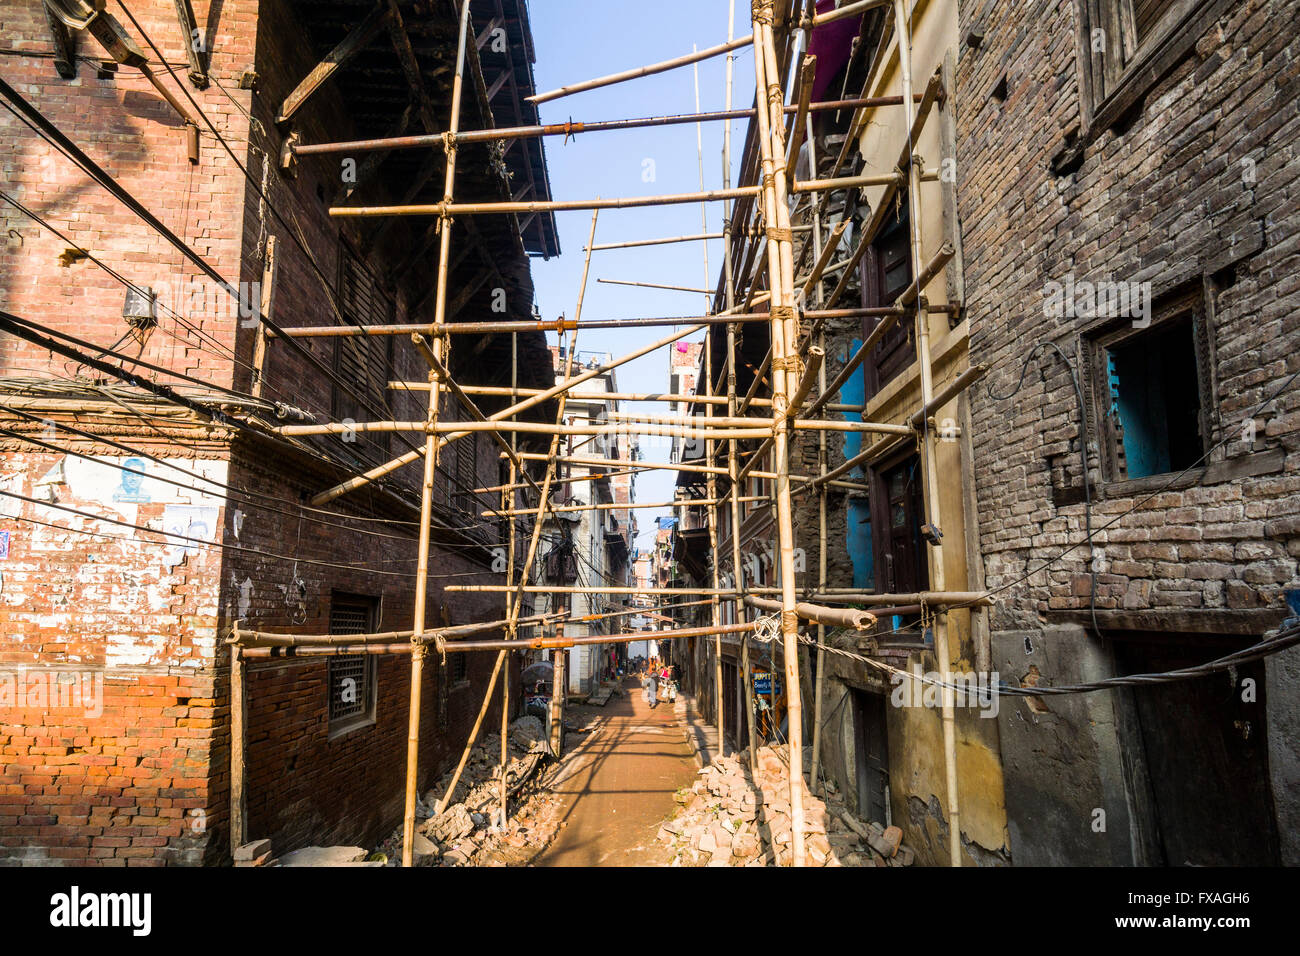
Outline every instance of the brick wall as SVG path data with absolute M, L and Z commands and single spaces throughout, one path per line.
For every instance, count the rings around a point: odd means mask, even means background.
M 1105 554 L 1098 580 L 1097 608 L 1159 613 L 1206 609 L 1234 612 L 1279 605 L 1281 587 L 1297 582 L 1300 518 L 1296 389 L 1290 388 L 1258 420 L 1258 438 L 1251 448 L 1239 441 L 1244 416 L 1300 366 L 1297 198 L 1300 170 L 1296 163 L 1300 40 L 1276 24 L 1295 21 L 1295 2 L 1238 1 L 1202 33 L 1193 51 L 1152 87 L 1126 127 L 1096 132 L 1075 172 L 1053 175 L 1049 164 L 1082 128 L 1074 2 L 1040 3 L 961 4 L 962 36 L 977 18 L 987 33 L 979 50 L 963 47 L 957 76 L 959 189 L 973 361 L 990 363 L 989 388 L 1006 399 L 993 401 L 981 386 L 973 404 L 982 546 L 991 589 L 1009 584 L 1084 534 L 1083 504 L 1053 506 L 1051 466 L 1059 463 L 1079 491 L 1077 402 L 1065 367 L 1048 352 L 1016 387 L 1030 344 L 1055 340 L 1073 357 L 1085 320 L 1044 318 L 1044 284 L 1072 272 L 1081 280 L 1151 281 L 1155 297 L 1179 288 L 1203 289 L 1213 333 L 1211 351 L 1216 383 L 1213 444 L 1229 439 L 1209 460 L 1224 469 L 1155 496 L 1106 531 L 1101 529 L 1145 495 L 1096 489 L 1094 529 Z M 1087 549 L 1079 549 L 1005 593 L 994 617 L 996 628 L 1034 627 L 1042 614 L 1088 607 Z M 1089 430 L 1094 481 L 1097 466 L 1095 420 Z M 1004 102 L 990 95 L 1003 76 L 1008 80 Z M 1233 468 L 1266 473 L 1226 481 Z M 1254 182 L 1243 176 L 1243 160 L 1254 163 Z
M 208 772 L 214 726 L 224 713 L 210 669 L 216 652 L 219 553 L 198 544 L 171 549 L 155 535 L 62 511 L 55 505 L 141 526 L 170 527 L 186 505 L 157 500 L 121 501 L 121 470 L 70 456 L 23 453 L 10 441 L 3 450 L 3 489 L 45 503 L 0 499 L 1 526 L 8 536 L 8 551 L 0 570 L 0 863 L 96 862 L 105 865 L 200 862 L 213 842 Z M 167 487 L 147 482 L 139 498 L 166 498 Z M 224 462 L 208 461 L 209 474 L 224 474 Z M 191 526 L 191 537 L 204 538 L 206 532 Z
M 222 384 L 230 384 L 234 323 L 229 317 L 234 300 L 207 279 L 170 244 L 7 110 L 0 112 L 0 136 L 8 146 L 0 158 L 0 187 L 68 237 L 68 242 L 0 200 L 0 288 L 0 308 L 100 344 L 111 344 L 128 330 L 122 318 L 125 287 L 89 260 L 61 264 L 60 257 L 75 242 L 138 286 L 152 286 L 159 294 L 158 324 L 139 357 Z M 47 54 L 52 49 L 41 3 L 22 3 L 0 8 L 0 29 L 8 48 L 29 54 L 0 57 L 4 79 L 228 280 L 239 281 L 240 232 L 224 228 L 223 211 L 241 209 L 246 181 L 201 120 L 200 162 L 188 162 L 183 122 L 138 71 L 127 67 L 99 76 L 93 62 L 79 61 L 76 79 L 61 80 Z M 213 85 L 201 92 L 181 80 L 239 156 L 247 136 L 247 93 L 237 89 L 240 72 L 248 66 L 257 4 L 250 2 L 224 3 L 211 41 L 212 71 L 230 95 Z M 171 63 L 185 62 L 174 6 L 165 0 L 140 0 L 131 9 Z M 9 375 L 43 374 L 49 356 L 6 336 L 0 342 L 0 368 Z M 77 38 L 78 54 L 99 62 L 108 56 L 88 34 Z M 156 65 L 156 58 L 141 39 L 142 47 Z M 201 22 L 206 4 L 195 4 Z M 176 88 L 160 66 L 163 82 Z

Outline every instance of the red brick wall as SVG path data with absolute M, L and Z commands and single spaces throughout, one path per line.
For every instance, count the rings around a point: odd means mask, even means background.
M 110 487 L 89 480 L 76 457 L 16 452 L 11 445 L 3 450 L 3 489 L 50 505 L 0 498 L 0 529 L 9 532 L 9 555 L 0 565 L 0 863 L 78 861 L 118 865 L 150 862 L 199 863 L 212 839 L 207 772 L 214 724 L 222 718 L 210 669 L 216 650 L 219 553 L 198 546 L 169 569 L 158 536 L 60 511 L 54 504 L 134 524 L 160 526 L 169 505 L 115 501 Z M 46 706 L 62 686 L 65 706 Z M 104 467 L 104 482 L 123 473 Z
M 304 845 L 336 843 L 363 844 L 378 839 L 400 820 L 405 772 L 410 656 L 384 656 L 378 660 L 375 722 L 330 740 L 326 658 L 249 662 L 248 785 L 249 839 L 271 837 L 276 854 Z M 301 522 L 294 516 L 249 510 L 241 525 L 240 546 L 302 559 L 296 564 L 245 553 L 228 554 L 223 581 L 222 607 L 226 618 L 260 630 L 323 633 L 329 631 L 331 592 L 366 595 L 379 599 L 379 631 L 411 628 L 417 548 L 412 513 L 379 510 L 364 492 L 332 503 L 329 510 L 362 516 L 398 518 L 398 524 L 346 522 L 348 529 L 360 527 L 398 538 L 348 531 L 332 516 Z M 482 700 L 495 655 L 481 652 L 470 655 L 468 681 L 447 688 L 443 705 L 439 685 L 450 677 L 435 654 L 426 660 L 421 730 L 421 791 L 459 755 Z M 454 624 L 503 618 L 503 595 L 490 593 L 446 593 L 442 587 L 454 583 L 500 583 L 502 575 L 490 572 L 491 555 L 466 539 L 443 536 L 432 548 L 427 625 Z M 256 494 L 294 501 L 326 484 L 311 475 L 295 475 L 281 460 L 274 468 L 252 447 L 237 451 L 234 464 L 240 486 Z M 225 821 L 228 796 L 228 763 L 214 767 L 214 788 L 223 791 L 216 817 Z M 495 455 L 480 441 L 480 480 L 494 474 Z M 486 727 L 498 728 L 500 687 Z M 446 520 L 462 525 L 465 519 L 449 514 Z
M 9 3 L 0 8 L 0 31 L 8 48 L 33 52 L 33 56 L 0 56 L 3 78 L 229 281 L 239 281 L 241 235 L 227 223 L 241 214 L 246 181 L 202 121 L 199 164 L 188 162 L 183 122 L 138 71 L 125 67 L 100 79 L 92 63 L 79 62 L 77 79 L 61 80 L 50 57 L 35 55 L 53 49 L 40 3 Z M 183 315 L 184 323 L 159 308 L 159 324 L 142 352 L 143 359 L 192 373 L 216 384 L 229 384 L 235 321 L 227 315 L 232 301 L 157 233 L 7 110 L 0 112 L 0 187 L 136 285 L 157 288 L 161 301 Z M 89 260 L 62 267 L 58 258 L 70 244 L 0 200 L 0 289 L 0 308 L 107 346 L 128 330 L 122 318 L 125 287 Z M 248 123 L 232 99 L 246 109 L 250 94 L 237 89 L 239 74 L 250 65 L 256 3 L 224 2 L 213 42 L 212 72 L 230 93 L 229 98 L 214 85 L 199 92 L 177 71 L 186 87 L 242 159 Z M 185 62 L 174 6 L 169 0 L 138 0 L 130 8 L 172 64 Z M 7 336 L 0 340 L 0 370 L 10 375 L 43 373 L 48 356 Z M 79 54 L 100 61 L 108 56 L 88 34 L 76 38 Z M 204 294 L 199 302 L 181 302 L 188 282 Z M 190 107 L 163 69 L 163 81 Z M 195 3 L 201 22 L 208 4 Z

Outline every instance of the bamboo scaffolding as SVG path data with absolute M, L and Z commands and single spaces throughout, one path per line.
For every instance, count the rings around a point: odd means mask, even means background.
M 583 133 L 602 132 L 709 122 L 727 122 L 754 117 L 754 109 L 728 110 L 592 121 L 567 121 L 559 123 L 494 128 L 459 132 L 455 137 L 456 143 L 494 142 L 555 136 L 570 138 Z M 390 151 L 442 147 L 445 133 L 434 133 L 309 144 L 293 144 L 290 149 L 295 156 L 303 156 L 344 153 L 351 155 L 371 151 Z M 903 105 L 901 96 L 863 97 L 809 103 L 809 111 L 814 112 L 872 108 Z M 786 107 L 787 112 L 794 112 L 798 107 Z M 619 248 L 615 245 L 596 248 Z
M 704 499 L 679 499 L 655 502 L 595 503 L 567 506 L 550 506 L 544 509 L 532 507 L 519 508 L 502 511 L 485 510 L 481 513 L 486 517 L 506 517 L 538 514 L 542 509 L 552 514 L 612 510 L 616 511 L 627 510 L 705 506 L 711 506 L 727 499 L 706 498 Z M 764 500 L 757 497 L 741 498 L 741 500 L 748 501 Z
M 427 647 L 418 641 L 425 628 L 433 490 L 437 453 L 436 436 L 429 431 L 425 441 L 417 574 L 415 596 L 408 731 L 402 861 L 404 867 L 412 867 L 418 782 L 418 765 L 423 668 Z M 459 128 L 460 106 L 467 49 L 470 2 L 464 2 L 461 13 L 456 65 L 451 98 L 451 113 L 448 128 L 454 134 Z M 445 214 L 441 217 L 440 249 L 435 300 L 435 323 L 441 324 L 445 317 L 449 264 L 451 222 Z M 450 203 L 454 194 L 456 155 L 452 139 L 447 139 L 445 147 L 444 203 Z M 430 393 L 428 407 L 428 424 L 437 425 L 439 403 L 438 374 L 436 367 L 429 371 Z M 443 339 L 437 336 L 432 343 L 435 356 L 441 358 Z
M 381 206 L 329 207 L 329 216 L 336 218 L 370 218 L 390 216 L 470 216 L 500 214 L 518 215 L 549 212 L 636 208 L 725 201 L 729 199 L 758 197 L 761 186 L 744 186 L 723 190 L 708 190 L 699 192 L 646 196 L 564 200 L 474 202 L 456 203 L 449 201 L 431 204 L 404 204 Z M 901 173 L 892 172 L 795 183 L 793 193 L 823 192 L 882 185 L 898 186 L 903 177 Z
M 592 247 L 592 251 L 601 251 L 645 247 L 649 246 L 685 242 L 704 241 L 722 238 L 724 233 L 706 233 L 702 234 L 689 235 L 601 244 Z
M 793 257 L 788 206 L 785 193 L 783 132 L 780 117 L 784 96 L 779 80 L 772 29 L 772 0 L 754 0 L 753 9 L 758 138 L 763 170 L 762 199 L 771 237 L 768 242 L 768 278 L 771 294 L 773 438 L 777 477 L 775 484 L 780 578 L 782 587 L 781 630 L 784 642 L 789 752 L 792 864 L 798 868 L 805 864 L 802 755 L 802 714 L 798 659 L 798 621 L 796 615 L 793 527 L 790 495 L 788 434 L 786 428 L 789 395 L 797 385 L 797 356 L 786 351 L 796 340 Z M 776 106 L 775 116 L 764 110 L 764 104 Z
M 701 288 L 654 283 L 626 280 L 599 278 L 598 283 L 672 291 L 709 294 L 710 290 Z
M 527 97 L 526 101 L 539 104 L 559 98 L 602 87 L 663 72 L 709 59 L 756 43 L 757 32 L 704 50 L 598 78 L 564 86 L 548 92 Z M 832 11 L 811 17 L 813 25 L 820 25 L 857 14 L 872 8 L 886 5 L 890 0 L 859 0 Z

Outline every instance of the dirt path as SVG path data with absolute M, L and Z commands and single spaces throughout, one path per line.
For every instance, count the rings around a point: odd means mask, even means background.
M 553 792 L 563 799 L 562 828 L 550 846 L 533 861 L 537 866 L 630 866 L 667 864 L 666 851 L 656 838 L 659 824 L 675 812 L 674 791 L 693 783 L 697 769 L 684 731 L 675 716 L 672 705 L 661 702 L 653 711 L 642 699 L 639 685 L 630 680 L 624 683 L 624 697 L 612 698 L 604 708 L 573 708 L 577 713 L 601 718 L 601 727 L 585 737 L 565 763 L 564 771 L 553 785 Z

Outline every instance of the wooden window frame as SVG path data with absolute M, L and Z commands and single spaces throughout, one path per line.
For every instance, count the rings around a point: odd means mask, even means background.
M 1107 375 L 1106 352 L 1187 318 L 1191 319 L 1200 410 L 1199 414 L 1203 451 L 1212 448 L 1218 424 L 1217 376 L 1211 311 L 1203 287 L 1198 286 L 1169 293 L 1154 304 L 1149 325 L 1143 328 L 1134 327 L 1131 319 L 1108 319 L 1087 329 L 1081 335 L 1086 406 L 1091 419 L 1091 434 L 1096 436 L 1100 457 L 1103 490 L 1108 498 L 1136 494 L 1168 485 L 1172 471 L 1135 478 L 1120 477 L 1118 460 L 1118 437 L 1109 408 L 1110 390 Z M 1188 474 L 1199 474 L 1209 462 L 1203 461 Z
M 1118 124 L 1127 117 L 1161 77 L 1190 53 L 1202 35 L 1236 0 L 1178 0 L 1163 14 L 1147 37 L 1139 42 L 1133 11 L 1133 0 L 1076 0 L 1082 105 L 1090 137 Z M 1105 31 L 1105 52 L 1093 52 L 1094 30 Z

